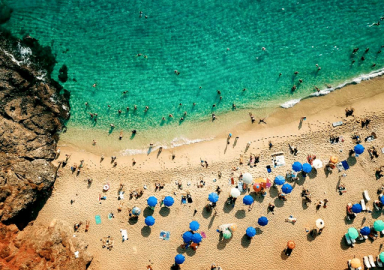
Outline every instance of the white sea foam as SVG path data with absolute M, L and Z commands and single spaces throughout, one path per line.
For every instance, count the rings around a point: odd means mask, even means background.
M 182 137 L 179 138 L 174 138 L 170 143 L 170 145 L 163 145 L 159 143 L 155 143 L 149 150 L 149 148 L 145 149 L 128 149 L 122 150 L 120 151 L 121 155 L 125 156 L 141 154 L 149 154 L 150 152 L 154 152 L 158 150 L 161 145 L 164 149 L 168 149 L 178 147 L 183 145 L 187 145 L 196 143 L 206 141 L 212 140 L 214 138 L 200 139 L 194 139 L 192 140 Z
M 19 42 L 18 45 L 18 50 L 22 59 L 22 61 L 24 64 L 28 64 L 29 62 L 29 58 L 32 54 L 32 50 L 28 47 L 23 47 Z
M 335 87 L 332 87 L 320 90 L 319 92 L 313 93 L 308 96 L 309 97 L 323 96 L 328 94 L 338 89 L 340 89 L 348 85 L 361 83 L 363 81 L 370 80 L 370 79 L 384 75 L 384 68 L 371 72 L 367 74 L 363 74 L 351 80 L 346 81 L 340 84 Z M 280 105 L 283 108 L 290 108 L 298 103 L 303 99 L 294 99 L 286 102 Z

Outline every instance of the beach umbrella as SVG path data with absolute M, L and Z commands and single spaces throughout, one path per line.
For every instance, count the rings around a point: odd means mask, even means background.
M 384 262 L 384 252 L 381 252 L 379 256 L 380 261 L 383 262 Z
M 239 197 L 241 193 L 239 189 L 237 188 L 232 188 L 230 192 L 230 196 L 234 198 L 235 198 Z
M 134 207 L 132 210 L 132 214 L 137 216 L 141 213 L 141 209 L 137 207 Z
M 361 267 L 361 263 L 360 259 L 356 258 L 353 258 L 350 263 L 351 267 L 353 268 L 357 268 Z
M 169 207 L 173 205 L 174 204 L 174 200 L 171 196 L 167 196 L 165 197 L 163 202 L 165 206 Z
M 298 172 L 302 170 L 302 165 L 301 163 L 296 161 L 297 162 L 294 162 L 293 166 L 292 164 L 292 169 L 296 172 Z
M 186 232 L 182 235 L 182 236 L 184 243 L 187 243 L 191 241 L 192 239 L 193 233 L 189 231 L 188 231 Z
M 303 171 L 306 173 L 310 173 L 312 170 L 312 166 L 308 163 L 304 163 L 303 166 Z
M 283 185 L 282 188 L 282 192 L 286 194 L 287 194 L 291 193 L 293 188 L 290 184 L 287 183 Z
M 324 228 L 325 225 L 323 220 L 322 219 L 318 219 L 317 218 L 316 223 L 317 228 L 321 229 Z
M 295 244 L 294 241 L 290 240 L 289 242 L 288 240 L 287 247 L 290 249 L 294 249 L 295 248 Z
M 252 175 L 249 173 L 244 173 L 242 178 L 244 183 L 247 184 L 251 184 L 253 180 Z
M 217 202 L 219 198 L 218 194 L 213 192 L 214 193 L 210 193 L 208 197 L 209 201 L 213 203 L 216 203 Z
M 200 233 L 194 233 L 192 237 L 192 242 L 197 243 L 197 244 L 201 242 L 202 241 L 202 237 Z
M 360 229 L 360 233 L 363 235 L 369 235 L 370 233 L 370 228 L 367 226 L 364 227 Z
M 175 263 L 178 264 L 182 264 L 185 260 L 185 256 L 181 255 L 183 254 L 179 254 L 175 256 Z
M 149 197 L 147 200 L 147 204 L 151 207 L 155 207 L 157 203 L 157 198 L 153 196 Z
M 155 218 L 154 220 L 153 216 L 147 216 L 145 219 L 145 223 L 147 226 L 151 226 L 155 224 Z
M 261 185 L 258 183 L 254 183 L 253 186 L 254 191 L 257 192 L 261 191 Z
M 258 224 L 261 226 L 266 226 L 268 224 L 268 220 L 267 217 L 263 216 L 258 219 Z
M 243 198 L 243 203 L 246 205 L 251 205 L 254 201 L 255 200 L 251 197 L 253 196 L 247 195 Z
M 379 231 L 383 231 L 384 229 L 384 222 L 381 220 L 376 220 L 374 223 L 374 230 Z
M 229 229 L 233 232 L 237 230 L 237 224 L 231 224 L 229 227 Z
M 357 144 L 354 148 L 355 153 L 358 154 L 355 156 L 357 156 L 363 153 L 365 149 L 363 145 L 359 144 Z
M 196 231 L 198 230 L 200 226 L 198 222 L 196 221 L 192 221 L 191 223 L 190 221 L 189 227 L 192 231 Z
M 285 178 L 283 176 L 279 175 L 275 177 L 274 182 L 276 185 L 283 185 L 285 182 Z
M 225 230 L 224 232 L 223 230 L 223 237 L 224 239 L 228 239 L 231 238 L 232 235 L 230 231 L 229 230 Z
M 354 213 L 360 213 L 362 210 L 362 206 L 359 204 L 354 204 L 351 209 Z
M 353 227 L 348 229 L 348 234 L 350 238 L 354 240 L 355 239 L 359 236 L 359 235 L 358 231 L 354 228 Z
M 246 235 L 249 237 L 254 237 L 256 234 L 256 229 L 253 227 L 248 227 L 246 230 Z
M 312 165 L 315 169 L 319 169 L 323 167 L 323 164 L 321 160 L 319 159 L 315 159 L 312 163 Z
M 338 158 L 335 156 L 331 156 L 330 158 L 330 162 L 336 164 L 338 162 Z

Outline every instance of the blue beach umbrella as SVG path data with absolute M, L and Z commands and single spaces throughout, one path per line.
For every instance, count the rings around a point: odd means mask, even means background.
M 155 219 L 151 216 L 147 216 L 145 219 L 145 223 L 147 226 L 151 226 L 155 224 Z
M 357 144 L 354 148 L 355 153 L 358 155 L 362 154 L 363 153 L 365 149 L 363 145 L 359 144 Z
M 184 243 L 187 243 L 191 241 L 192 239 L 193 233 L 189 231 L 186 232 L 182 235 Z
M 301 163 L 296 161 L 297 162 L 294 162 L 293 166 L 292 164 L 292 169 L 296 172 L 298 172 L 302 170 L 302 165 Z
M 384 196 L 381 196 L 380 199 L 381 203 L 383 203 L 384 205 Z
M 303 166 L 303 171 L 306 173 L 310 173 L 312 170 L 312 166 L 308 163 L 304 163 Z
M 267 217 L 263 216 L 258 219 L 258 223 L 260 226 L 264 226 L 268 224 L 268 220 Z
M 147 200 L 147 204 L 151 207 L 155 207 L 157 203 L 157 198 L 153 196 L 149 197 Z
M 256 229 L 253 227 L 248 227 L 246 230 L 246 235 L 249 237 L 254 237 L 256 234 Z
M 192 231 L 196 231 L 198 230 L 200 226 L 198 222 L 196 221 L 192 221 L 191 223 L 190 221 L 189 227 Z
M 219 197 L 217 193 L 210 193 L 208 197 L 209 201 L 213 203 L 216 203 L 218 201 Z
M 362 210 L 362 206 L 359 204 L 354 204 L 351 209 L 354 213 L 360 213 Z
M 360 233 L 363 235 L 369 235 L 370 233 L 370 228 L 367 226 L 366 226 L 364 227 L 360 230 Z
M 185 256 L 181 255 L 183 254 L 179 254 L 175 256 L 175 263 L 178 264 L 182 264 L 185 260 Z
M 283 185 L 282 188 L 282 192 L 286 194 L 287 194 L 291 193 L 293 188 L 290 184 L 287 183 Z
M 196 243 L 200 243 L 202 241 L 202 237 L 200 233 L 194 233 L 192 237 L 192 242 Z
M 169 207 L 173 205 L 174 204 L 174 200 L 171 196 L 167 196 L 165 197 L 163 202 L 165 206 Z
M 246 205 L 251 205 L 254 201 L 255 200 L 251 197 L 253 196 L 247 195 L 243 198 L 243 203 Z
M 279 175 L 275 177 L 274 183 L 277 185 L 283 185 L 285 182 L 285 178 L 283 176 Z

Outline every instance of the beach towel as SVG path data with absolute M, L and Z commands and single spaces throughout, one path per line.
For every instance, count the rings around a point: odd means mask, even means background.
M 340 126 L 344 123 L 341 121 L 337 121 L 339 122 L 335 122 L 331 125 L 333 125 L 333 127 Z
M 269 164 L 267 167 L 266 165 L 267 172 L 270 173 L 272 172 L 271 167 Z
M 205 232 L 200 232 L 200 233 L 203 238 L 207 238 Z
M 159 238 L 163 240 L 169 240 L 170 236 L 170 232 L 168 231 L 161 231 L 160 234 Z
M 181 197 L 183 198 L 181 200 L 182 204 L 186 204 L 186 202 L 187 202 L 185 197 Z
M 127 230 L 123 230 L 121 229 L 120 231 L 122 235 L 122 241 L 125 242 L 123 241 L 128 240 L 128 237 Z
M 95 219 L 97 225 L 100 224 L 101 224 L 101 218 L 98 214 L 97 216 L 96 214 Z
M 347 170 L 349 169 L 349 166 L 346 160 L 345 160 L 341 162 L 344 169 Z
M 237 187 L 240 191 L 241 192 L 245 191 L 243 189 L 243 183 L 239 181 L 238 183 L 238 187 Z

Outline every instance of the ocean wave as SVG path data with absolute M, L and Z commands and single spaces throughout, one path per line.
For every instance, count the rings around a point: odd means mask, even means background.
M 129 149 L 121 150 L 120 153 L 122 156 L 126 156 L 142 154 L 148 154 L 152 152 L 156 151 L 162 146 L 163 149 L 171 149 L 173 148 L 196 143 L 206 141 L 212 140 L 214 138 L 199 139 L 195 139 L 191 140 L 183 137 L 178 137 L 180 138 L 174 138 L 170 143 L 170 145 L 162 145 L 159 143 L 155 143 L 152 147 L 145 149 Z
M 367 74 L 363 74 L 351 80 L 348 80 L 340 84 L 335 87 L 330 87 L 311 94 L 305 98 L 295 99 L 290 100 L 280 105 L 280 107 L 285 108 L 290 108 L 297 104 L 302 100 L 306 98 L 312 97 L 323 96 L 328 94 L 334 91 L 342 88 L 349 85 L 362 83 L 361 82 L 363 81 L 370 80 L 370 79 L 384 75 L 384 68 L 371 72 Z

